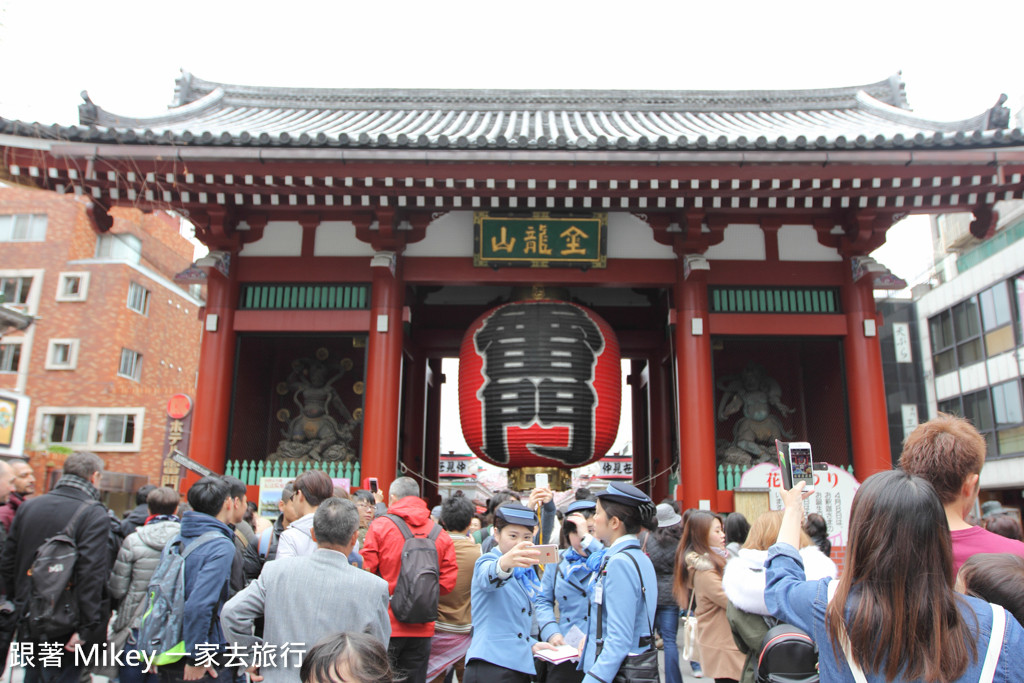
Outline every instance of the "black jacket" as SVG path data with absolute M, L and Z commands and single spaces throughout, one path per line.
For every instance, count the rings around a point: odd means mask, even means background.
M 144 525 L 146 520 L 149 516 L 148 504 L 141 504 L 132 510 L 120 523 L 120 535 L 125 538 L 138 528 Z
M 647 531 L 642 534 L 639 540 L 645 547 L 646 552 L 653 564 L 657 579 L 658 589 L 657 606 L 671 606 L 676 605 L 672 590 L 675 572 L 675 559 L 678 541 L 670 539 L 664 545 L 658 541 L 657 534 Z
M 0 588 L 21 607 L 27 602 L 31 586 L 26 573 L 31 566 L 37 549 L 44 541 L 63 530 L 80 505 L 90 503 L 91 507 L 82 513 L 76 525 L 75 537 L 78 553 L 73 579 L 75 583 L 79 601 L 80 624 L 77 631 L 86 644 L 100 644 L 106 641 L 106 622 L 109 617 L 109 602 L 106 598 L 106 583 L 111 571 L 113 558 L 111 551 L 112 525 L 107 509 L 79 488 L 57 486 L 52 492 L 25 501 L 18 511 L 6 540 L 0 560 Z

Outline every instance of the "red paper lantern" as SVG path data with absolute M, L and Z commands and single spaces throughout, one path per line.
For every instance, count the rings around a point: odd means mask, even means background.
M 475 321 L 464 336 L 460 349 L 459 400 L 462 430 L 470 449 L 480 458 L 502 467 L 579 467 L 601 458 L 612 446 L 618 430 L 621 399 L 621 357 L 617 338 L 607 322 L 585 307 L 563 301 L 541 300 L 509 303 L 490 310 Z

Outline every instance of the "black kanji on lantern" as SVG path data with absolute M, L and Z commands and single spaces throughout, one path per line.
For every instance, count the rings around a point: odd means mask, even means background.
M 475 349 L 483 359 L 482 373 L 486 381 L 478 394 L 481 399 L 483 419 L 483 451 L 496 462 L 505 463 L 509 460 L 507 430 L 510 426 L 527 427 L 535 420 L 543 427 L 565 426 L 569 428 L 569 442 L 567 447 L 534 445 L 529 448 L 536 455 L 560 461 L 568 465 L 583 463 L 592 457 L 594 445 L 594 415 L 598 397 L 592 384 L 597 358 L 604 348 L 605 340 L 598 326 L 581 308 L 565 303 L 540 302 L 502 307 L 487 319 L 474 336 Z

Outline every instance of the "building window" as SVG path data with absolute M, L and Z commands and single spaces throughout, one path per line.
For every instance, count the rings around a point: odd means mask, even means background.
M 139 381 L 141 376 L 142 360 L 142 354 L 128 349 L 122 349 L 120 359 L 118 375 L 132 380 Z
M 1020 383 L 1016 380 L 992 386 L 992 401 L 995 417 L 997 448 L 998 452 L 1003 455 L 1024 452 L 1024 405 L 1022 401 Z
M 97 418 L 96 444 L 117 444 L 122 445 L 135 443 L 135 416 L 131 414 L 99 414 Z
M 14 373 L 18 371 L 20 362 L 21 348 L 21 343 L 5 343 L 0 345 L 0 373 Z
M 933 354 L 933 367 L 936 375 L 941 375 L 956 369 L 976 363 L 984 359 L 984 355 L 978 302 L 975 296 L 929 319 L 930 336 Z
M 56 300 L 64 302 L 85 301 L 86 299 L 89 280 L 89 272 L 69 272 L 67 273 L 61 273 L 59 277 Z
M 8 304 L 23 305 L 27 304 L 33 278 L 31 277 L 5 277 L 0 279 L 0 295 L 3 303 Z
M 130 234 L 117 234 L 107 233 L 98 237 L 95 255 L 97 258 L 127 261 L 133 263 L 139 263 L 141 259 L 141 242 L 139 238 Z
M 77 363 L 79 340 L 75 339 L 51 339 L 48 343 L 48 347 L 45 368 L 52 370 L 66 370 L 75 369 Z
M 48 407 L 37 410 L 37 439 L 48 443 L 90 448 L 99 451 L 127 452 L 140 450 L 145 408 Z
M 65 414 L 50 414 L 45 417 L 43 429 L 45 438 L 49 443 L 60 444 L 70 444 L 87 445 L 89 441 L 89 429 L 91 418 L 90 414 L 63 413 Z
M 149 290 L 132 281 L 129 286 L 127 302 L 127 307 L 132 310 L 144 315 L 148 315 L 148 309 L 150 294 Z
M 0 216 L 0 242 L 36 242 L 45 241 L 48 218 L 46 214 L 20 214 L 16 215 L 6 215 Z
M 979 296 L 987 355 L 992 356 L 1011 350 L 1016 346 L 1016 342 L 1013 321 L 1013 308 L 1007 285 L 1009 284 L 1004 281 L 989 289 L 981 292 Z

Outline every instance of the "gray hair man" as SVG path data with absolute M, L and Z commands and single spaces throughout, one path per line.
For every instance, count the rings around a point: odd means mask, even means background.
M 289 643 L 288 656 L 278 649 L 277 667 L 249 671 L 262 675 L 266 683 L 294 681 L 298 674 L 302 653 L 309 650 L 325 633 L 352 632 L 366 633 L 387 644 L 392 633 L 388 613 L 389 594 L 387 581 L 349 565 L 348 557 L 357 539 L 360 516 L 355 504 L 348 500 L 329 498 L 320 503 L 314 514 L 311 534 L 318 547 L 311 555 L 279 558 L 266 563 L 258 578 L 225 604 L 221 614 L 221 623 L 228 642 L 244 648 L 280 648 Z M 259 616 L 265 619 L 263 639 L 252 635 L 254 622 Z

